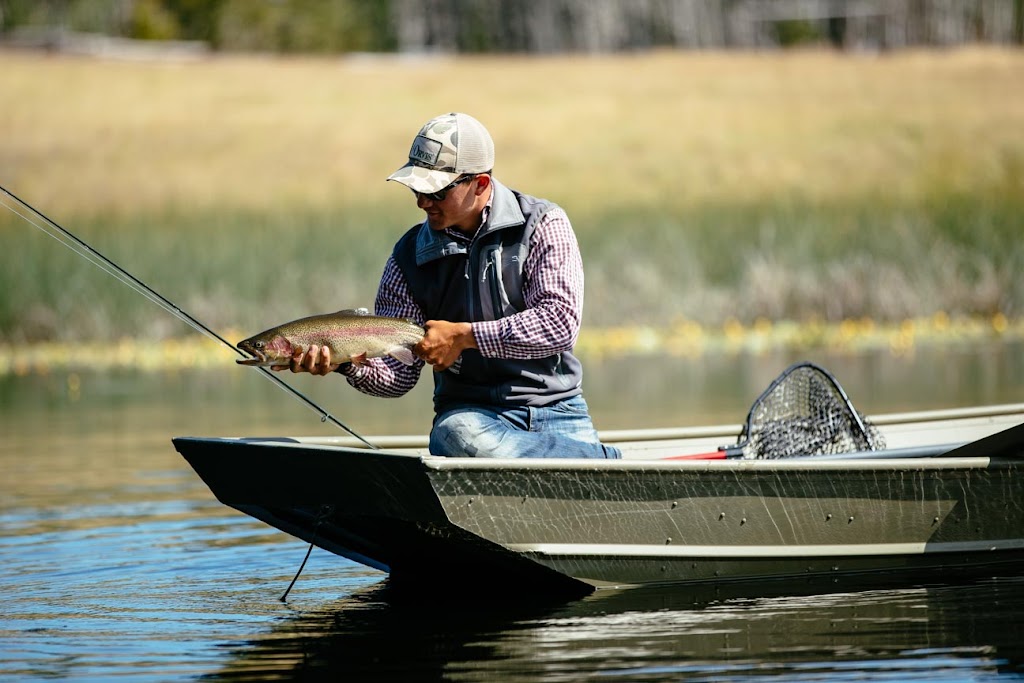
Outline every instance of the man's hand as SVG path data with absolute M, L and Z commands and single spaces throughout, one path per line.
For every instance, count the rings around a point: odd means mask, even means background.
M 425 324 L 425 336 L 413 349 L 414 353 L 439 372 L 447 369 L 458 359 L 463 350 L 471 348 L 477 348 L 475 337 L 470 323 L 456 323 L 445 321 L 428 320 Z
M 278 371 L 289 369 L 294 373 L 302 373 L 307 372 L 311 374 L 323 376 L 334 372 L 340 364 L 332 363 L 330 348 L 326 346 L 313 345 L 306 351 L 298 350 L 293 356 L 289 365 L 278 365 L 272 366 L 273 370 Z

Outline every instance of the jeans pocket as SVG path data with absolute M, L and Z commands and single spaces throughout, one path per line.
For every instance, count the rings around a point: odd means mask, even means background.
M 588 405 L 582 396 L 578 396 L 563 400 L 551 407 L 553 411 L 576 416 L 589 416 L 589 410 Z

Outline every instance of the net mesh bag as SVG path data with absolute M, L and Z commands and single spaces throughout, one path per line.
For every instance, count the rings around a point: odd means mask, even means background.
M 772 382 L 751 407 L 737 444 L 723 448 L 733 457 L 741 455 L 749 459 L 773 459 L 878 450 L 885 447 L 884 440 L 875 427 L 855 409 L 837 380 L 824 369 L 810 362 L 802 362 L 791 366 Z

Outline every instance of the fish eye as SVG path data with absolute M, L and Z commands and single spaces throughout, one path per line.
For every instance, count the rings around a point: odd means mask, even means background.
M 258 340 L 254 342 L 254 347 L 257 349 L 261 349 L 265 347 L 266 346 L 266 342 L 262 340 Z

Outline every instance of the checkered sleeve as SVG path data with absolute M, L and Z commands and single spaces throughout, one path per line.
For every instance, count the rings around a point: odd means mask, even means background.
M 542 217 L 530 240 L 527 258 L 524 264 L 524 300 L 527 307 L 522 312 L 496 320 L 473 323 L 473 330 L 480 352 L 487 357 L 522 359 L 541 358 L 572 349 L 578 337 L 582 318 L 584 279 L 582 260 L 577 240 L 567 215 L 561 208 L 554 208 Z
M 408 366 L 393 358 L 386 356 L 382 358 L 370 358 L 364 366 L 343 365 L 339 370 L 353 387 L 361 392 L 378 397 L 399 397 L 411 390 L 418 381 L 424 362 L 417 358 L 414 365 Z M 382 275 L 375 303 L 375 315 L 412 319 L 421 324 L 425 321 L 422 312 L 413 299 L 405 278 L 393 258 L 389 256 Z

